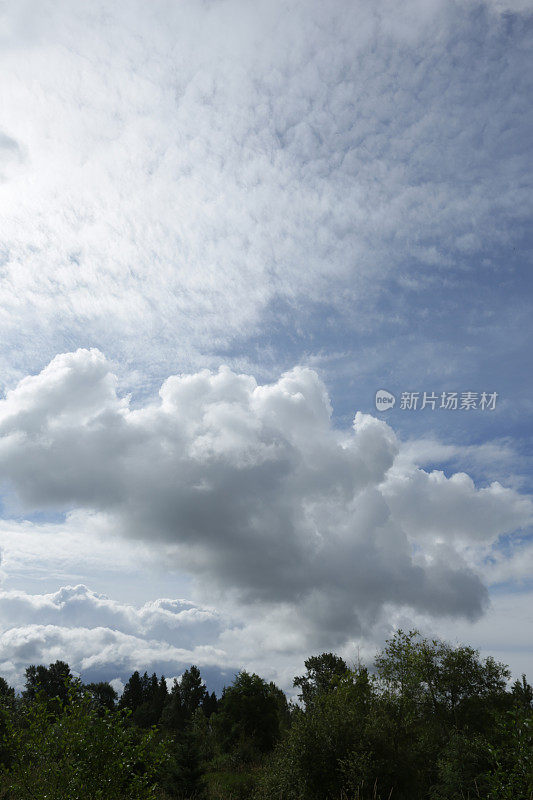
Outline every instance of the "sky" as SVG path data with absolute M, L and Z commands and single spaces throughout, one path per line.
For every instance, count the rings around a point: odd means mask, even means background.
M 287 689 L 309 655 L 329 650 L 368 663 L 399 626 L 473 646 L 533 678 L 533 576 L 531 119 L 533 3 L 528 0 L 195 0 L 39 0 L 3 0 L 0 14 L 0 675 L 21 689 L 27 665 L 64 659 L 85 680 L 111 680 L 118 690 L 136 668 L 175 678 L 194 662 L 217 692 L 243 667 Z

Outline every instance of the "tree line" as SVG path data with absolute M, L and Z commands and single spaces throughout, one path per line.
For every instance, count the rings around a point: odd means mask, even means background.
M 423 637 L 418 632 L 397 631 L 378 655 L 372 670 L 361 664 L 350 666 L 335 653 L 324 653 L 307 658 L 304 674 L 294 678 L 299 703 L 288 702 L 285 693 L 273 683 L 242 669 L 218 697 L 208 691 L 197 666 L 193 665 L 169 689 L 165 677 L 134 671 L 120 697 L 108 682 L 86 683 L 74 678 L 67 662 L 27 667 L 24 691 L 19 695 L 0 677 L 0 799 L 11 800 L 149 800 L 249 800 L 469 800 L 533 800 L 533 689 L 524 676 L 509 687 L 509 668 L 490 657 L 483 660 L 475 649 Z

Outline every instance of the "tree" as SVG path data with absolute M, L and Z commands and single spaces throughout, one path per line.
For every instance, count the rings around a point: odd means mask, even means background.
M 204 715 L 208 720 L 212 714 L 217 712 L 218 706 L 218 701 L 215 692 L 212 692 L 210 695 L 207 691 L 202 701 L 202 708 Z
M 9 697 L 14 697 L 15 693 L 14 688 L 10 687 L 6 680 L 2 677 L 0 677 L 0 697 L 4 698 Z
M 164 676 L 162 676 L 154 693 L 152 700 L 157 718 L 158 722 L 160 720 L 163 709 L 168 699 L 169 694 L 166 680 Z
M 166 765 L 162 777 L 162 784 L 165 791 L 175 797 L 184 798 L 194 797 L 195 800 L 203 795 L 204 783 L 199 744 L 193 730 L 189 726 L 175 737 L 169 745 L 171 756 Z
M 116 706 L 118 695 L 115 689 L 107 682 L 103 681 L 86 684 L 85 687 L 86 691 L 92 696 L 100 709 L 104 709 L 113 710 Z
M 333 691 L 331 683 L 325 681 L 323 690 L 313 692 L 312 701 L 308 701 L 305 712 L 301 710 L 294 715 L 291 727 L 278 745 L 268 767 L 263 773 L 261 783 L 262 797 L 269 798 L 274 797 L 283 800 L 320 800 L 344 797 L 367 798 L 361 789 L 362 785 L 368 785 L 372 792 L 377 775 L 373 770 L 371 744 L 367 731 L 367 719 L 370 714 L 372 698 L 372 686 L 366 669 L 362 668 L 335 680 Z M 328 659 L 326 664 L 336 663 Z
M 15 695 L 14 691 L 3 678 L 0 678 L 0 768 L 9 766 L 12 761 L 12 746 L 9 735 L 11 720 L 15 704 Z
M 340 680 L 349 674 L 349 670 L 344 660 L 339 656 L 328 651 L 319 655 L 311 657 L 305 661 L 306 675 L 294 678 L 293 686 L 301 688 L 299 697 L 307 708 L 320 693 L 334 690 Z
M 208 696 L 205 685 L 202 680 L 199 668 L 193 664 L 189 669 L 185 670 L 180 680 L 175 680 L 161 717 L 162 723 L 168 730 L 183 730 L 196 710 L 202 706 Z
M 417 630 L 406 633 L 399 630 L 386 644 L 375 661 L 381 694 L 379 707 L 382 720 L 379 748 L 382 755 L 382 768 L 385 773 L 394 764 L 395 796 L 399 798 L 421 796 L 432 786 L 448 787 L 443 797 L 473 794 L 482 774 L 488 767 L 485 739 L 495 729 L 495 720 L 509 705 L 509 696 L 505 689 L 510 670 L 490 657 L 482 661 L 477 650 L 467 646 L 454 646 L 436 639 L 423 638 Z M 440 796 L 436 787 L 435 796 Z
M 251 760 L 259 754 L 270 751 L 279 737 L 280 731 L 279 697 L 267 683 L 256 674 L 250 674 L 243 670 L 237 674 L 231 687 L 225 687 L 219 705 L 219 710 L 216 716 L 216 727 L 222 747 L 226 752 L 234 752 L 240 760 Z
M 47 697 L 42 693 L 37 693 L 34 699 L 22 701 L 19 714 L 10 718 L 7 737 L 11 750 L 11 764 L 0 775 L 0 784 L 11 800 L 81 800 L 86 797 L 101 800 L 148 800 L 156 797 L 156 777 L 166 759 L 162 745 L 157 742 L 153 731 L 144 733 L 124 724 L 122 713 L 118 710 L 100 712 L 95 706 L 94 697 L 77 682 L 67 681 L 67 701 L 51 716 Z
M 512 696 L 514 704 L 524 711 L 528 711 L 532 709 L 533 705 L 533 687 L 528 682 L 524 673 L 520 682 L 517 678 L 512 687 Z
M 363 800 L 394 797 L 398 800 L 454 800 L 458 798 L 477 798 L 484 800 L 532 800 L 532 746 L 533 725 L 528 684 L 516 682 L 512 692 L 506 691 L 509 669 L 491 658 L 481 659 L 477 651 L 469 647 L 455 647 L 436 639 L 426 639 L 416 632 L 396 632 L 376 658 L 376 674 L 372 677 L 364 667 L 344 673 L 344 662 L 332 654 L 322 654 L 306 661 L 307 674 L 294 680 L 301 687 L 305 708 L 292 714 L 292 725 L 281 741 L 261 779 L 261 797 L 282 800 L 321 800 L 348 796 Z
M 141 679 L 143 701 L 134 711 L 132 717 L 135 723 L 142 727 L 150 727 L 160 722 L 163 709 L 168 697 L 168 690 L 164 676 L 158 681 L 157 676 L 154 672 L 149 679 L 146 672 Z
M 440 640 L 423 638 L 418 631 L 411 631 L 407 634 L 399 630 L 378 656 L 375 663 L 378 674 L 384 686 L 398 698 L 405 708 L 409 707 L 418 713 L 422 706 L 431 706 L 436 717 L 445 723 L 463 727 L 467 724 L 478 728 L 480 716 L 491 708 L 507 702 L 506 687 L 510 672 L 506 666 L 489 657 L 482 661 L 477 650 L 467 646 L 453 646 Z
M 26 677 L 25 690 L 22 696 L 29 700 L 34 700 L 39 691 L 43 693 L 50 700 L 56 698 L 62 702 L 66 702 L 68 697 L 67 686 L 72 677 L 69 665 L 65 662 L 59 660 L 51 664 L 47 668 L 43 665 L 31 665 L 26 670 Z
M 128 709 L 134 712 L 144 702 L 144 686 L 139 672 L 136 670 L 130 677 L 125 686 L 119 702 L 119 707 L 122 709 Z
M 180 683 L 180 693 L 182 708 L 187 719 L 189 719 L 192 715 L 201 705 L 206 695 L 206 687 L 202 680 L 199 668 L 195 665 L 193 665 L 183 673 Z
M 162 712 L 161 717 L 161 723 L 164 728 L 170 731 L 175 731 L 183 729 L 185 725 L 185 715 L 182 706 L 179 681 L 175 679 L 171 690 Z

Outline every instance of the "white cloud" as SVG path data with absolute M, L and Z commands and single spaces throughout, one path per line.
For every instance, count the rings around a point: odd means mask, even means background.
M 436 470 L 428 473 L 420 469 L 413 469 L 409 472 L 397 473 L 389 477 L 384 487 L 384 493 L 388 504 L 396 520 L 415 538 L 426 538 L 449 542 L 457 539 L 468 543 L 477 541 L 490 544 L 503 534 L 512 533 L 531 524 L 533 520 L 533 505 L 530 498 L 519 494 L 495 481 L 487 487 L 477 489 L 470 477 L 464 473 L 456 473 L 447 478 L 442 471 Z
M 214 610 L 184 600 L 161 598 L 138 607 L 133 604 L 121 602 L 81 585 L 61 587 L 58 591 L 46 594 L 32 594 L 22 590 L 0 591 L 0 634 L 1 638 L 0 673 L 19 688 L 23 685 L 25 668 L 31 663 L 49 663 L 57 659 L 66 660 L 76 674 L 81 674 L 84 680 L 121 676 L 116 680 L 126 680 L 134 669 L 163 672 L 173 675 L 193 663 L 220 671 L 228 664 L 228 656 L 216 642 L 223 626 L 221 616 Z M 226 618 L 224 628 L 230 624 Z
M 414 1 L 393 5 L 387 2 L 281 2 L 171 3 L 159 0 L 152 3 L 66 2 L 6 4 L 3 9 L 3 152 L 13 168 L 0 188 L 0 208 L 3 218 L 1 335 L 11 354 L 2 373 L 5 379 L 74 342 L 98 345 L 141 374 L 162 374 L 165 364 L 194 366 L 217 361 L 212 351 L 262 330 L 262 317 L 279 301 L 301 304 L 326 299 L 345 314 L 345 326 L 362 326 L 376 311 L 373 301 L 387 277 L 412 286 L 428 285 L 458 264 L 469 270 L 472 247 L 486 251 L 508 240 L 510 224 L 523 225 L 529 200 L 521 179 L 528 161 L 520 146 L 525 118 L 518 96 L 523 65 L 520 47 L 502 45 L 505 19 L 464 3 Z
M 64 627 L 49 625 L 30 624 L 7 629 L 2 632 L 2 655 L 0 661 L 0 674 L 19 689 L 23 686 L 23 668 L 32 663 L 51 663 L 59 659 L 67 661 L 74 673 L 80 674 L 82 678 L 89 681 L 100 678 L 107 679 L 118 671 L 125 680 L 135 669 L 161 672 L 187 666 L 193 663 L 203 666 L 220 668 L 226 662 L 224 651 L 208 645 L 200 645 L 190 649 L 175 647 L 164 641 L 147 639 L 104 627 Z
M 401 444 L 387 424 L 359 413 L 351 430 L 335 430 L 325 387 L 313 371 L 297 367 L 269 385 L 259 385 L 251 375 L 197 370 L 219 364 L 221 350 L 240 371 L 255 372 L 254 337 L 277 336 L 277 322 L 307 333 L 310 350 L 320 348 L 333 379 L 392 373 L 415 376 L 429 364 L 451 379 L 474 370 L 480 352 L 439 333 L 447 312 L 423 294 L 477 284 L 499 293 L 514 262 L 492 254 L 519 241 L 531 208 L 527 185 L 529 127 L 524 96 L 524 0 L 379 2 L 246 0 L 127 3 L 23 0 L 0 9 L 3 120 L 0 135 L 0 338 L 0 374 L 6 387 L 67 348 L 98 346 L 112 357 L 111 363 L 96 349 L 58 355 L 41 374 L 27 377 L 0 404 L 0 465 L 5 519 L 0 521 L 4 620 L 8 620 L 4 667 L 13 676 L 28 656 L 46 662 L 59 656 L 124 678 L 139 653 L 150 663 L 217 656 L 222 664 L 272 664 L 287 681 L 297 652 L 382 640 L 395 614 L 473 620 L 487 605 L 486 584 L 527 579 L 532 550 L 523 532 L 531 521 L 531 501 L 511 473 L 519 462 L 511 441 L 461 447 L 427 440 Z M 464 321 L 464 338 L 482 330 L 497 362 L 529 320 L 524 302 L 505 297 L 498 312 Z M 436 338 L 411 335 L 413 291 L 422 317 L 436 312 Z M 277 360 L 291 363 L 284 345 L 261 350 L 261 374 L 278 377 Z M 339 331 L 333 352 L 314 304 L 330 306 Z M 170 376 L 153 401 L 153 381 L 180 369 L 194 374 Z M 448 478 L 433 467 L 444 460 L 457 473 Z M 194 596 L 194 605 L 154 597 Z M 139 390 L 133 400 L 120 393 L 124 384 Z M 179 571 L 196 577 L 191 593 Z M 112 580 L 114 601 L 99 591 Z M 353 353 L 353 330 L 364 336 Z
M 217 613 L 212 609 L 202 608 L 187 600 L 163 598 L 147 602 L 139 610 L 130 604 L 121 603 L 93 591 L 82 585 L 63 587 L 55 593 L 40 595 L 32 595 L 20 590 L 0 591 L 0 625 L 4 628 L 26 623 L 29 618 L 37 625 L 52 624 L 62 627 L 79 627 L 90 628 L 96 625 L 119 630 L 124 633 L 165 640 L 186 648 L 199 638 L 213 638 L 221 627 Z

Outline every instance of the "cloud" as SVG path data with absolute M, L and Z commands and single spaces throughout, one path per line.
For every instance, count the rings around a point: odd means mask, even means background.
M 350 430 L 336 430 L 331 423 L 331 405 L 324 386 L 314 371 L 297 366 L 273 384 L 259 385 L 253 377 L 224 369 L 168 377 L 160 389 L 159 399 L 137 407 L 116 392 L 117 382 L 105 357 L 97 350 L 80 350 L 55 357 L 39 375 L 24 378 L 0 403 L 0 475 L 18 499 L 19 511 L 70 510 L 106 517 L 106 530 L 149 547 L 170 565 L 194 576 L 203 597 L 228 608 L 255 608 L 258 615 L 279 614 L 289 629 L 297 627 L 300 645 L 322 642 L 332 646 L 373 629 L 387 603 L 441 616 L 477 618 L 487 603 L 486 589 L 463 552 L 465 547 L 488 546 L 501 535 L 525 527 L 531 520 L 531 500 L 495 483 L 479 490 L 465 473 L 450 477 L 414 468 L 399 457 L 401 446 L 388 424 L 358 411 Z M 78 613 L 81 625 L 96 604 L 106 626 L 117 616 L 124 631 L 166 630 L 189 613 L 166 605 L 145 606 L 138 614 L 115 606 L 82 589 L 63 600 L 54 595 L 45 600 L 49 620 Z M 6 597 L 17 608 L 17 595 Z
M 0 673 L 20 689 L 23 685 L 22 671 L 24 667 L 32 663 L 49 664 L 59 659 L 67 661 L 73 671 L 81 675 L 82 679 L 88 682 L 100 679 L 107 679 L 118 673 L 123 681 L 136 669 L 172 673 L 193 663 L 213 669 L 208 671 L 220 675 L 225 659 L 225 652 L 213 647 L 202 646 L 186 649 L 173 646 L 164 641 L 150 640 L 137 636 L 129 635 L 113 629 L 98 627 L 87 628 L 79 627 L 66 628 L 57 626 L 31 624 L 8 629 L 2 632 L 2 657 L 0 661 Z
M 82 574 L 94 576 L 109 576 L 110 572 L 119 571 L 123 574 L 132 574 L 139 568 L 139 564 L 149 567 L 151 563 L 150 549 L 141 543 L 130 543 L 129 548 L 124 548 L 117 539 L 112 537 L 112 523 L 105 515 L 76 510 L 64 515 L 30 515 L 29 520 L 20 516 L 21 509 L 12 493 L 3 496 L 4 514 L 7 518 L 0 519 L 0 546 L 2 550 L 2 567 L 11 577 L 16 576 L 24 582 L 35 580 L 45 581 L 49 579 L 76 582 L 82 581 Z
M 9 652 L 47 660 L 64 647 L 81 669 L 83 631 L 96 664 L 110 663 L 114 641 L 125 666 L 138 647 L 157 660 L 168 647 L 193 651 L 198 643 L 222 649 L 232 663 L 249 663 L 251 642 L 258 657 L 275 652 L 279 665 L 312 648 L 346 647 L 355 636 L 381 637 L 394 614 L 473 620 L 487 607 L 486 584 L 525 577 L 531 549 L 524 533 L 531 521 L 531 503 L 512 471 L 522 468 L 523 416 L 531 411 L 522 380 L 530 312 L 519 253 L 532 207 L 528 190 L 530 111 L 527 95 L 527 0 L 379 2 L 246 0 L 95 3 L 23 1 L 0 8 L 3 126 L 0 132 L 0 338 L 0 375 L 10 391 L 0 403 L 0 473 L 4 519 L 0 523 L 6 614 L 13 614 Z M 423 388 L 431 370 L 438 383 L 500 391 L 502 403 L 494 417 L 475 418 L 456 446 L 418 438 L 404 445 L 388 425 L 360 412 L 348 427 L 355 396 L 361 409 L 379 385 Z M 136 569 L 149 577 L 153 608 L 124 600 Z M 194 576 L 193 606 L 160 606 L 154 596 L 189 596 L 188 586 L 171 587 L 179 572 Z M 315 371 L 298 367 L 278 376 L 293 363 L 321 364 L 344 427 L 333 422 L 330 398 Z M 201 613 L 215 603 L 220 616 L 186 626 L 181 612 Z M 517 439 L 477 444 L 495 431 L 512 437 L 516 421 Z M 96 592 L 112 579 L 117 601 Z M 153 581 L 156 568 L 169 570 L 172 579 Z
M 487 487 L 476 489 L 472 479 L 466 473 L 455 473 L 448 479 L 442 471 L 436 470 L 429 473 L 419 469 L 413 469 L 410 475 L 405 473 L 390 477 L 384 490 L 385 497 L 393 515 L 414 538 L 428 538 L 443 541 L 462 540 L 468 543 L 477 541 L 491 543 L 504 533 L 511 533 L 533 522 L 533 506 L 530 498 L 519 494 L 495 481 Z
M 302 321 L 310 306 L 326 301 L 342 318 L 343 330 L 365 330 L 381 311 L 382 292 L 457 284 L 481 258 L 486 270 L 507 268 L 507 260 L 492 260 L 495 251 L 524 232 L 530 203 L 526 184 L 528 131 L 524 79 L 525 28 L 520 20 L 493 13 L 495 4 L 409 1 L 396 6 L 383 2 L 258 2 L 203 3 L 149 3 L 53 3 L 42 14 L 42 3 L 28 2 L 5 6 L 3 67 L 6 133 L 28 157 L 0 192 L 3 219 L 1 336 L 11 354 L 2 373 L 10 378 L 73 344 L 97 344 L 128 368 L 134 363 L 143 380 L 178 363 L 190 368 L 218 362 L 217 351 L 265 332 L 273 309 L 289 304 L 291 320 Z
M 192 663 L 202 665 L 213 680 L 230 663 L 226 652 L 215 644 L 222 626 L 220 615 L 212 609 L 198 606 L 190 601 L 161 598 L 138 607 L 115 600 L 81 585 L 61 587 L 56 593 L 32 594 L 20 590 L 0 591 L 0 630 L 1 636 L 0 673 L 18 687 L 22 687 L 24 670 L 30 663 L 49 663 L 57 659 L 66 660 L 74 671 L 87 681 L 116 676 L 125 681 L 134 669 L 147 670 L 173 675 Z
M 13 590 L 0 592 L 0 619 L 8 621 L 9 626 L 17 626 L 31 619 L 35 625 L 54 624 L 60 627 L 105 627 L 119 630 L 125 634 L 140 635 L 154 639 L 162 639 L 187 648 L 200 637 L 214 637 L 220 628 L 220 622 L 217 613 L 213 609 L 201 608 L 190 601 L 184 600 L 163 598 L 147 602 L 139 609 L 129 604 L 117 602 L 102 594 L 94 592 L 83 585 L 61 587 L 55 594 L 31 595 L 26 592 Z M 198 629 L 202 631 L 199 636 Z
M 22 149 L 18 142 L 9 136 L 4 132 L 0 130 L 0 182 L 8 180 L 16 174 L 21 163 L 24 159 L 24 154 Z

